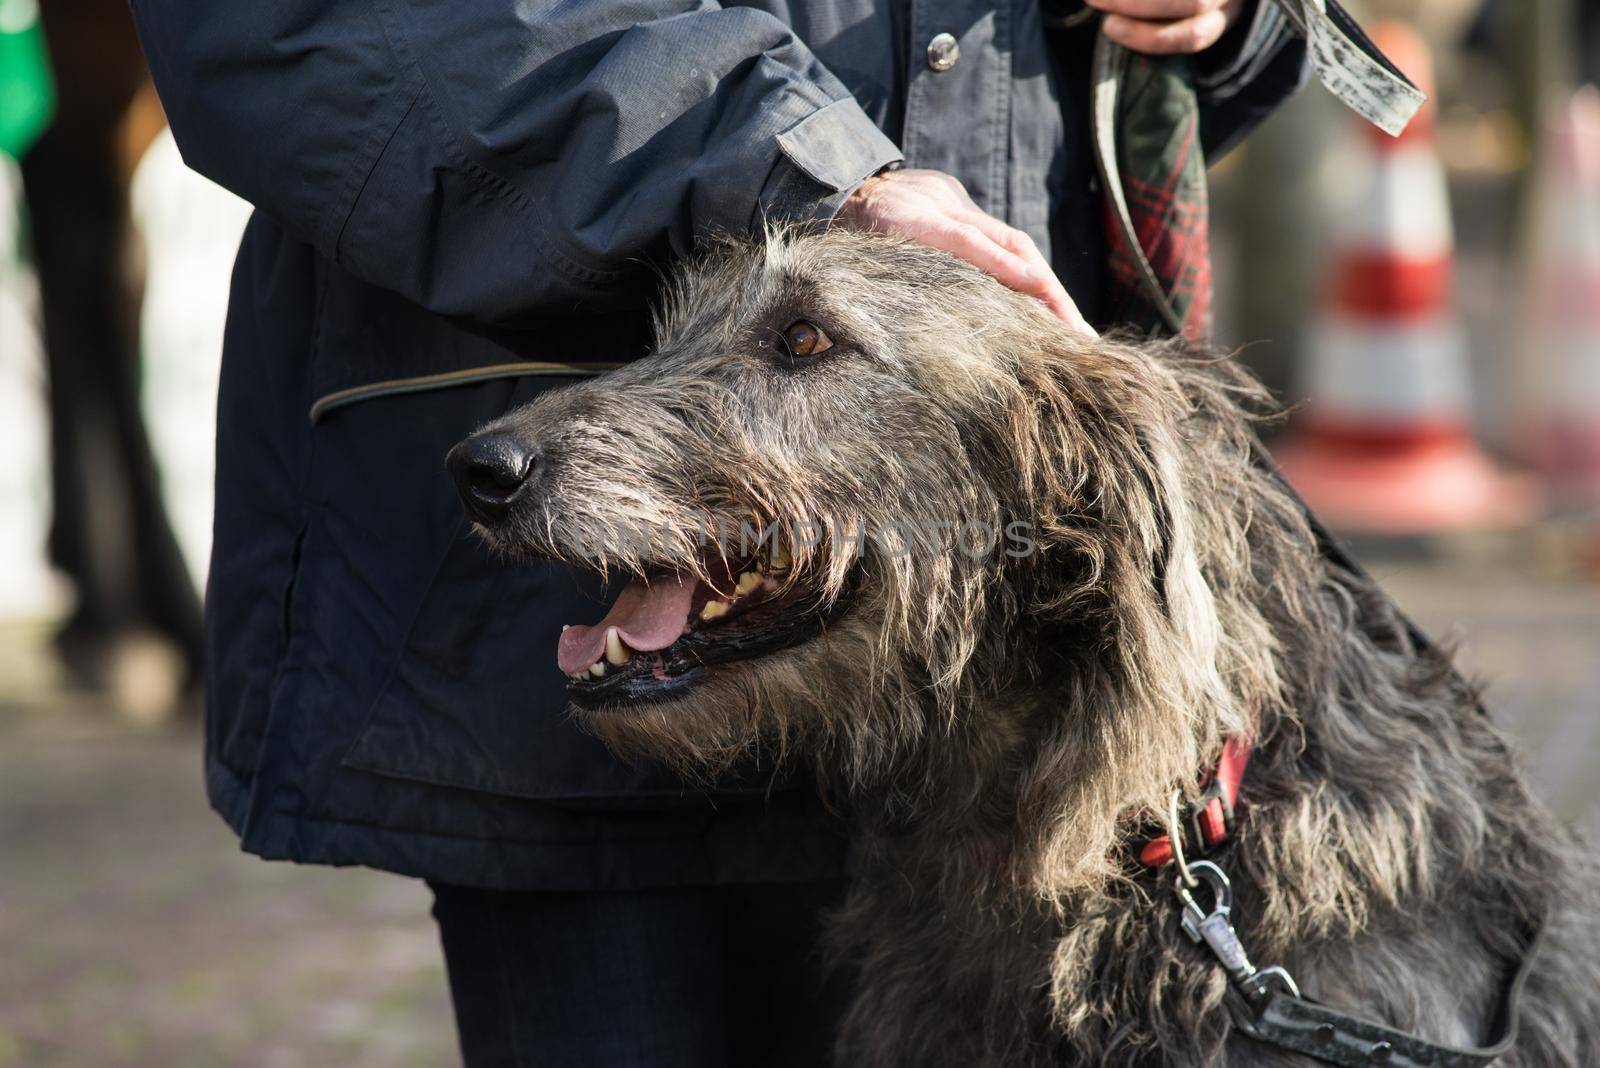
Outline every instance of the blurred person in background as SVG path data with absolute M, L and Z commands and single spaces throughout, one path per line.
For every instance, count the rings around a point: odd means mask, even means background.
M 544 390 L 645 351 L 657 268 L 687 254 L 707 231 L 758 232 L 765 221 L 830 222 L 882 230 L 953 251 L 1076 322 L 1118 320 L 1089 124 L 1089 59 L 1097 31 L 1140 52 L 1171 55 L 1172 84 L 1198 102 L 1198 140 L 1209 155 L 1226 150 L 1301 82 L 1305 49 L 1267 0 L 1103 0 L 1038 9 L 1033 2 L 916 4 L 883 0 L 729 7 L 668 2 L 455 4 L 134 0 L 143 45 L 185 160 L 256 205 L 235 268 L 220 395 L 215 536 L 208 600 L 207 783 L 212 803 L 255 855 L 313 863 L 366 865 L 430 880 L 468 1065 L 810 1065 L 825 1063 L 840 991 L 819 979 L 814 942 L 819 913 L 837 898 L 845 848 L 812 792 L 756 769 L 699 790 L 652 766 L 620 764 L 569 722 L 554 652 L 561 623 L 599 614 L 597 581 L 551 564 L 507 566 L 472 537 L 442 463 L 448 448 L 478 425 Z
M 48 544 L 49 559 L 72 581 L 75 605 L 54 641 L 62 661 L 79 684 L 113 691 L 113 696 L 147 715 L 161 715 L 181 692 L 197 692 L 205 652 L 201 607 L 162 503 L 158 473 L 140 407 L 139 260 L 129 221 L 129 184 L 139 155 L 164 125 L 123 0 L 55 0 L 40 9 L 58 100 L 55 118 L 20 162 L 41 300 L 49 395 L 52 516 Z M 123 658 L 150 654 L 137 637 L 151 633 L 177 650 L 182 664 L 176 688 L 147 671 L 124 671 Z M 128 679 L 156 692 L 126 692 Z

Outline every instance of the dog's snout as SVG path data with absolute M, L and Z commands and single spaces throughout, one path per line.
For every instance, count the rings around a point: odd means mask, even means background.
M 528 483 L 538 462 L 536 451 L 510 434 L 492 432 L 474 435 L 452 447 L 445 462 L 466 510 L 475 521 L 486 524 L 497 522 L 507 515 L 513 501 Z

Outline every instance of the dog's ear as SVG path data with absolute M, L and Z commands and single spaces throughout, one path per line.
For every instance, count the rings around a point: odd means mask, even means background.
M 1198 497 L 1213 487 L 1189 430 L 1195 409 L 1168 361 L 1169 347 L 1083 339 L 1071 334 L 1018 366 L 1019 391 L 1011 407 L 1017 483 L 1012 504 L 1040 533 L 1034 607 L 1046 618 L 1068 621 L 1088 613 L 1105 618 L 1125 652 L 1144 660 L 1163 650 L 1168 661 L 1176 656 L 1202 676 L 1215 672 L 1219 625 L 1215 601 L 1202 565 L 1199 543 L 1209 525 L 1197 512 Z
M 1037 551 L 1014 562 L 1014 585 L 1025 593 L 1020 607 L 1069 676 L 1075 713 L 1051 726 L 1056 757 L 1076 766 L 1046 777 L 1081 796 L 1051 800 L 1086 816 L 1042 843 L 1040 878 L 1070 880 L 1103 860 L 1128 809 L 1157 812 L 1174 786 L 1190 786 L 1227 735 L 1249 731 L 1256 698 L 1275 687 L 1271 634 L 1236 585 L 1247 581 L 1249 514 L 1244 421 L 1222 391 L 1192 388 L 1181 351 L 1173 346 L 1089 338 L 1063 332 L 1018 359 L 1009 430 L 1014 476 L 1009 509 L 1036 530 Z

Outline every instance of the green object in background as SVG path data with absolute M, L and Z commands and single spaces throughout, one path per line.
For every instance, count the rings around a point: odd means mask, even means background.
M 0 150 L 16 160 L 26 151 L 49 124 L 55 108 L 55 92 L 44 39 L 40 24 L 37 0 L 0 0 Z

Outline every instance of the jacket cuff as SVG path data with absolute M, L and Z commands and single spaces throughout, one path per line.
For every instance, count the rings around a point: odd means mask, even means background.
M 779 154 L 758 198 L 752 230 L 757 231 L 770 222 L 829 222 L 843 203 L 865 180 L 889 164 L 904 160 L 901 150 L 869 118 L 854 98 L 846 98 L 831 102 L 776 136 Z

